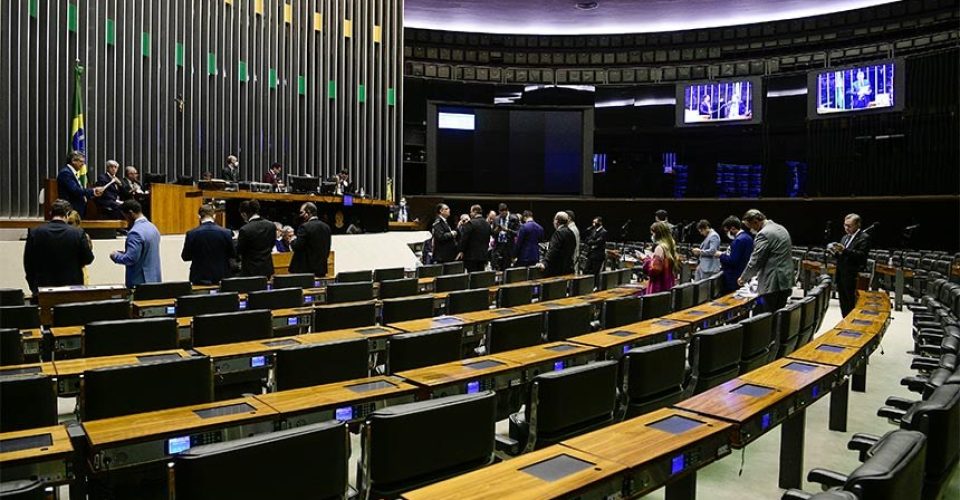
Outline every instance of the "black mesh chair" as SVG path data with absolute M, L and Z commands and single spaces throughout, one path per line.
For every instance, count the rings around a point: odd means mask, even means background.
M 373 281 L 372 271 L 368 270 L 357 270 L 359 271 L 339 272 L 337 273 L 335 279 L 336 283 L 349 283 L 368 282 Z
M 797 344 L 798 348 L 811 341 L 816 330 L 817 320 L 817 296 L 807 296 L 798 301 L 800 305 L 801 314 L 800 327 L 800 331 Z
M 534 377 L 527 390 L 524 413 L 516 413 L 509 417 L 509 442 L 498 437 L 498 445 L 507 444 L 507 453 L 529 452 L 608 424 L 613 421 L 617 404 L 617 380 L 618 366 L 616 361 L 602 361 L 589 364 L 541 374 Z
M 537 345 L 543 342 L 544 317 L 543 313 L 538 313 L 491 320 L 488 326 L 485 342 L 486 348 L 486 354 L 490 354 Z
M 269 310 L 302 307 L 304 304 L 303 289 L 299 288 L 285 288 L 250 292 L 247 296 L 247 310 L 265 309 Z
M 566 340 L 568 338 L 588 333 L 592 330 L 593 312 L 593 305 L 588 303 L 578 305 L 551 309 L 547 311 L 546 329 L 547 333 L 547 340 L 550 342 Z
M 478 271 L 470 273 L 469 284 L 469 288 L 473 289 L 480 288 L 488 288 L 496 285 L 496 271 Z
M 696 289 L 693 282 L 675 285 L 671 290 L 672 296 L 672 307 L 674 311 L 678 311 L 692 307 L 695 305 L 695 297 Z
M 312 325 L 312 330 L 317 332 L 364 327 L 375 325 L 377 320 L 377 301 L 370 301 L 318 306 L 314 308 L 314 319 Z
M 382 281 L 379 285 L 379 299 L 386 299 L 416 295 L 419 293 L 419 286 L 417 278 L 405 278 L 403 279 Z
M 0 306 L 0 328 L 35 329 L 41 326 L 40 320 L 39 307 L 30 305 L 22 305 L 18 306 Z
M 236 277 L 223 279 L 220 284 L 219 292 L 232 292 L 245 293 L 262 290 L 266 290 L 268 286 L 268 278 L 265 276 L 252 276 L 248 277 Z
M 447 296 L 447 302 L 446 313 L 451 315 L 456 314 L 489 309 L 490 304 L 489 291 L 485 288 L 474 289 L 452 292 Z
M 24 294 L 22 289 L 4 288 L 0 288 L 0 306 L 16 306 L 24 304 Z
M 48 375 L 33 374 L 0 377 L 0 407 L 5 409 L 0 415 L 0 433 L 57 425 L 57 393 L 54 379 Z
M 629 296 L 606 300 L 603 304 L 603 307 L 601 315 L 603 328 L 608 329 L 630 324 L 640 321 L 640 311 L 641 309 L 640 298 L 636 296 Z
M 774 318 L 772 313 L 765 312 L 743 320 L 739 323 L 743 328 L 740 367 L 740 374 L 746 373 L 762 366 L 774 360 L 777 352 L 777 339 L 774 333 Z
M 23 364 L 26 362 L 23 347 L 22 337 L 19 329 L 15 328 L 0 328 L 0 366 L 9 366 Z
M 456 261 L 452 262 L 443 263 L 442 274 L 445 275 L 461 274 L 465 272 L 464 262 L 460 261 Z
M 443 275 L 436 277 L 434 283 L 434 292 L 449 292 L 453 291 L 466 290 L 469 285 L 469 274 L 464 273 L 460 274 Z
M 275 372 L 276 390 L 285 390 L 362 378 L 368 376 L 368 341 L 362 339 L 344 340 L 288 347 L 277 351 L 275 361 Z
M 709 278 L 705 278 L 699 281 L 693 281 L 692 284 L 695 288 L 694 299 L 695 305 L 699 305 L 707 302 L 713 299 L 713 283 Z
M 640 296 L 641 308 L 641 320 L 647 320 L 664 316 L 673 312 L 672 301 L 672 293 L 669 291 L 662 292 L 644 295 Z
M 303 289 L 314 288 L 316 285 L 316 277 L 311 273 L 297 273 L 293 274 L 274 275 L 272 282 L 272 289 L 297 288 Z
M 84 328 L 83 341 L 83 351 L 85 357 L 106 356 L 174 349 L 178 348 L 178 329 L 176 319 L 169 317 L 162 318 L 150 318 L 130 320 L 98 321 L 86 324 Z
M 529 304 L 532 302 L 532 285 L 526 284 L 501 286 L 497 292 L 497 307 L 511 307 Z
M 632 349 L 626 352 L 622 359 L 622 391 L 625 396 L 625 411 L 627 418 L 644 414 L 676 403 L 684 398 L 684 382 L 686 375 L 686 344 L 682 339 L 665 342 Z
M 577 296 L 586 295 L 592 293 L 594 288 L 594 275 L 587 275 L 585 276 L 581 276 L 571 279 L 570 284 L 570 296 Z
M 506 269 L 503 273 L 502 284 L 508 284 L 520 282 L 527 280 L 528 272 L 528 267 L 519 267 L 517 268 L 510 268 Z
M 439 276 L 443 274 L 443 264 L 433 264 L 431 265 L 426 265 L 418 267 L 416 272 L 417 274 L 417 278 L 435 277 Z
M 689 348 L 688 360 L 691 370 L 690 375 L 691 379 L 687 385 L 688 394 L 697 394 L 716 386 L 736 377 L 739 372 L 743 327 L 738 324 L 717 327 L 699 331 L 692 336 Z
M 540 284 L 540 301 L 547 301 L 560 299 L 567 297 L 568 285 L 567 281 L 551 281 Z
M 131 315 L 131 302 L 125 299 L 112 299 L 100 301 L 81 302 L 57 305 L 53 307 L 53 326 L 81 326 L 94 321 L 129 319 Z
M 239 293 L 235 292 L 223 293 L 204 295 L 193 295 L 183 296 L 176 299 L 176 317 L 186 317 L 195 316 L 203 314 L 212 314 L 239 311 Z
M 382 300 L 381 308 L 381 324 L 388 324 L 417 319 L 426 318 L 433 316 L 434 308 L 434 298 L 430 295 L 424 295 L 420 296 L 408 297 Z
M 453 327 L 420 332 L 392 335 L 388 341 L 389 359 L 388 373 L 393 373 L 460 360 L 462 340 L 462 327 Z
M 802 311 L 799 302 L 789 303 L 783 308 L 774 313 L 774 322 L 777 333 L 778 343 L 778 358 L 786 356 L 796 350 L 798 344 L 800 331 L 800 324 Z
M 374 275 L 373 280 L 376 282 L 380 282 L 388 280 L 402 279 L 405 278 L 405 269 L 401 267 L 394 268 L 386 268 L 374 270 Z
M 359 282 L 355 283 L 345 283 L 327 284 L 325 291 L 325 302 L 331 304 L 348 302 L 367 301 L 373 299 L 373 282 Z
M 136 287 L 133 292 L 133 301 L 150 300 L 174 299 L 181 296 L 193 294 L 192 284 L 188 281 L 181 281 L 179 282 L 170 282 L 148 283 L 141 284 Z

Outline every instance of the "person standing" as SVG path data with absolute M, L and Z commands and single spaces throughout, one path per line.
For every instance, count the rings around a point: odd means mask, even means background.
M 592 226 L 587 230 L 585 241 L 587 258 L 586 263 L 586 273 L 594 275 L 595 283 L 595 288 L 600 288 L 600 277 L 606 257 L 606 249 L 607 231 L 603 226 L 603 222 L 602 217 L 598 216 L 592 220 Z
M 785 227 L 767 219 L 760 210 L 752 209 L 747 211 L 743 217 L 743 223 L 755 234 L 753 251 L 747 265 L 737 282 L 741 286 L 755 276 L 758 278 L 758 303 L 760 312 L 773 312 L 785 306 L 794 285 L 794 272 L 792 258 L 792 245 L 791 238 Z
M 670 290 L 676 283 L 676 270 L 680 260 L 670 228 L 667 222 L 659 221 L 653 223 L 650 228 L 651 238 L 656 245 L 653 252 L 644 257 L 642 265 L 643 270 L 649 278 L 646 294 L 655 293 Z
M 544 240 L 544 229 L 534 220 L 532 211 L 527 210 L 523 212 L 523 222 L 518 231 L 515 247 L 516 265 L 525 267 L 530 266 L 534 266 L 540 262 L 540 249 L 539 244 Z
M 409 211 L 405 197 L 401 197 L 398 204 L 394 207 L 391 207 L 391 214 L 394 220 L 398 222 L 407 222 L 411 220 L 410 216 Z
M 450 207 L 443 203 L 439 203 L 436 208 L 436 218 L 431 227 L 433 260 L 434 263 L 446 263 L 456 260 L 457 252 L 457 231 L 452 229 L 448 223 L 448 219 L 450 215 Z
M 258 200 L 244 200 L 240 206 L 240 213 L 245 223 L 238 232 L 236 255 L 241 259 L 240 276 L 263 276 L 270 277 L 275 273 L 272 258 L 272 250 L 275 246 L 276 230 L 275 224 L 259 216 L 260 206 Z
M 230 260 L 236 256 L 232 238 L 232 234 L 228 229 L 218 226 L 214 220 L 215 210 L 211 204 L 203 204 L 198 211 L 200 222 L 199 226 L 187 232 L 185 236 L 181 257 L 184 262 L 191 262 L 189 277 L 190 282 L 195 285 L 218 285 L 222 279 L 229 277 L 231 272 Z
M 95 201 L 100 213 L 100 218 L 114 220 L 124 220 L 119 208 L 122 202 L 120 201 L 121 193 L 121 181 L 117 176 L 120 164 L 114 160 L 108 160 L 105 165 L 105 171 L 98 176 L 96 186 L 104 188 L 101 196 L 96 198 Z
M 718 257 L 721 240 L 719 235 L 711 226 L 708 220 L 703 219 L 698 222 L 697 227 L 698 231 L 704 238 L 699 247 L 692 250 L 694 255 L 699 257 L 699 262 L 695 272 L 695 280 L 702 280 L 711 276 L 719 271 L 721 267 L 720 262 Z
M 53 202 L 51 209 L 51 220 L 37 227 L 28 230 L 23 256 L 23 264 L 26 280 L 32 293 L 36 296 L 39 287 L 78 285 L 84 284 L 83 267 L 90 264 L 94 259 L 90 239 L 82 229 L 68 225 L 67 215 L 73 210 L 71 205 L 67 200 L 58 199 Z
M 472 205 L 470 211 L 471 220 L 462 225 L 460 241 L 458 245 L 459 252 L 456 260 L 462 259 L 467 272 L 484 271 L 488 258 L 489 244 L 491 236 L 490 224 L 483 218 L 482 207 L 478 205 Z
M 493 230 L 495 241 L 493 251 L 492 265 L 494 269 L 502 271 L 510 267 L 513 261 L 514 245 L 518 229 L 519 230 L 520 222 L 516 214 L 510 212 L 506 203 L 500 203 L 498 208 L 499 214 L 496 218 L 493 226 Z
M 69 164 L 60 169 L 57 176 L 58 198 L 68 201 L 75 211 L 77 211 L 81 218 L 85 216 L 87 201 L 91 198 L 96 198 L 101 196 L 104 191 L 102 187 L 88 188 L 82 185 L 79 177 L 79 173 L 85 164 L 85 156 L 79 152 L 70 153 Z
M 318 218 L 318 208 L 313 202 L 306 202 L 301 206 L 300 216 L 304 221 L 297 230 L 297 237 L 292 241 L 291 246 L 293 253 L 289 268 L 291 273 L 311 273 L 317 277 L 325 277 L 328 273 L 328 261 L 331 245 L 331 230 L 329 226 Z
M 121 205 L 120 210 L 128 222 L 132 224 L 127 234 L 124 251 L 115 251 L 110 254 L 111 261 L 126 266 L 126 274 L 125 281 L 126 287 L 132 289 L 141 284 L 161 282 L 160 234 L 156 227 L 143 215 L 140 203 L 134 200 L 127 200 Z
M 232 182 L 237 182 L 240 180 L 239 159 L 234 155 L 230 155 L 226 158 L 226 162 L 224 166 L 221 170 L 220 178 L 225 181 Z
M 577 244 L 575 236 L 569 226 L 570 221 L 568 213 L 564 211 L 555 213 L 554 224 L 555 230 L 549 241 L 544 261 L 540 265 L 544 270 L 544 277 L 562 276 L 574 273 L 574 258 L 576 254 Z
M 739 287 L 737 281 L 746 267 L 752 253 L 754 244 L 753 237 L 746 231 L 740 219 L 735 216 L 729 216 L 723 222 L 722 229 L 731 241 L 728 251 L 719 255 L 719 259 L 723 274 L 724 293 L 730 293 L 736 291 Z
M 574 236 L 575 242 L 574 251 L 572 257 L 572 266 L 573 264 L 572 272 L 577 274 L 581 247 L 581 241 L 579 229 L 575 222 L 575 214 L 573 210 L 566 210 L 565 213 L 567 214 L 568 220 L 567 227 L 570 229 Z
M 840 243 L 832 245 L 831 250 L 836 256 L 837 261 L 836 268 L 837 287 L 842 315 L 846 316 L 855 308 L 857 297 L 857 291 L 856 286 L 859 273 L 866 266 L 870 245 L 870 235 L 861 230 L 861 219 L 858 214 L 852 213 L 844 218 L 844 228 L 845 234 Z

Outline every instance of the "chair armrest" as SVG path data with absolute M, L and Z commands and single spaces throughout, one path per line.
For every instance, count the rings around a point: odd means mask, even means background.
M 813 494 L 800 490 L 795 489 L 791 489 L 784 492 L 780 500 L 806 500 L 812 498 Z
M 906 410 L 902 410 L 900 409 L 887 406 L 883 406 L 877 410 L 877 416 L 885 418 L 898 423 L 906 413 Z
M 901 379 L 900 384 L 907 387 L 909 391 L 920 394 L 922 394 L 925 390 L 928 379 L 925 377 L 911 376 L 909 377 L 905 377 Z
M 885 404 L 892 407 L 902 410 L 906 411 L 917 402 L 917 401 L 895 396 L 891 396 L 886 399 Z
M 816 468 L 809 471 L 807 478 L 808 481 L 820 484 L 825 487 L 841 487 L 848 479 L 847 475 L 824 469 Z
M 859 454 L 859 461 L 864 462 L 868 457 L 868 452 L 880 439 L 880 437 L 875 435 L 860 433 L 855 433 L 847 445 L 848 450 L 857 451 Z
M 495 437 L 495 448 L 497 452 L 504 453 L 511 456 L 515 456 L 520 454 L 520 442 L 507 436 L 497 434 Z
M 937 358 L 927 357 L 923 357 L 919 356 L 914 358 L 911 362 L 911 369 L 917 371 L 931 371 L 935 369 L 940 367 L 940 360 Z

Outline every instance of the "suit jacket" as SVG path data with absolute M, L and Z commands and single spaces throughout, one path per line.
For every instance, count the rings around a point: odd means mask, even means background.
M 586 235 L 587 255 L 588 260 L 594 261 L 606 259 L 606 242 L 608 231 L 602 227 L 596 228 L 591 226 Z
M 721 240 L 719 235 L 716 231 L 711 229 L 706 237 L 699 247 L 701 251 L 700 255 L 698 268 L 706 275 L 712 275 L 721 269 L 720 261 L 718 257 Z
M 331 246 L 331 229 L 327 224 L 315 217 L 300 225 L 297 231 L 297 237 L 292 243 L 293 254 L 289 268 L 291 273 L 312 273 L 316 276 L 321 277 L 326 276 L 328 271 L 328 259 Z
M 71 205 L 79 214 L 81 218 L 85 216 L 86 204 L 88 199 L 94 196 L 93 190 L 80 185 L 79 181 L 74 170 L 69 165 L 62 167 L 57 176 L 58 192 L 59 198 L 67 200 Z
M 121 183 L 119 179 L 104 190 L 100 197 L 95 198 L 95 202 L 102 212 L 115 216 L 119 216 L 119 209 L 121 193 Z M 106 173 L 101 173 L 97 179 L 96 186 L 104 186 L 110 183 L 113 179 Z
M 126 237 L 125 250 L 113 257 L 113 261 L 126 266 L 126 272 L 125 283 L 128 288 L 133 288 L 140 284 L 158 282 L 162 281 L 161 272 L 160 249 L 160 234 L 156 227 L 145 217 L 141 217 L 134 222 Z
M 753 251 L 754 243 L 753 237 L 746 231 L 740 231 L 731 243 L 729 255 L 725 253 L 720 254 L 719 258 L 723 274 L 723 279 L 725 290 L 729 292 L 737 290 L 739 287 L 737 280 L 742 274 L 748 262 Z
M 842 238 L 841 242 L 846 248 L 836 256 L 837 260 L 836 271 L 838 283 L 846 280 L 855 282 L 858 274 L 866 265 L 869 251 L 871 246 L 870 235 L 860 230 L 853 237 L 846 235 Z
M 229 259 L 236 257 L 231 232 L 211 221 L 202 223 L 196 228 L 192 229 L 186 233 L 181 254 L 182 261 L 192 261 L 189 276 L 190 282 L 196 285 L 209 285 L 218 284 L 222 279 L 230 276 L 231 270 Z
M 549 241 L 546 254 L 544 258 L 544 274 L 546 277 L 563 275 L 573 273 L 574 268 L 573 266 L 576 247 L 576 240 L 573 232 L 566 226 L 562 226 L 554 232 Z
M 395 205 L 390 208 L 392 220 L 397 221 L 404 222 L 411 221 L 412 219 L 409 206 L 400 207 L 399 205 Z M 402 221 L 401 219 L 401 212 L 404 216 Z
M 462 226 L 460 236 L 459 251 L 463 253 L 463 261 L 484 261 L 488 259 L 488 253 L 491 234 L 491 230 L 489 225 L 483 217 L 475 217 Z
M 83 230 L 69 225 L 61 220 L 54 220 L 29 230 L 24 249 L 23 262 L 26 279 L 32 292 L 36 294 L 39 287 L 54 286 L 83 285 L 83 266 L 90 264 L 94 259 L 90 243 Z
M 506 217 L 497 215 L 493 232 L 496 239 L 496 245 L 511 247 L 515 243 L 515 239 L 520 226 L 520 220 L 516 213 L 508 213 Z
M 268 169 L 263 175 L 262 180 L 263 183 L 268 183 L 274 186 L 277 186 L 279 181 L 279 176 L 276 175 L 272 170 Z
M 276 242 L 276 227 L 271 221 L 258 217 L 247 222 L 238 232 L 237 247 L 236 253 L 241 260 L 241 276 L 263 276 L 270 277 L 275 273 L 271 254 Z
M 768 219 L 764 226 L 757 234 L 754 240 L 754 248 L 747 265 L 741 277 L 746 282 L 754 276 L 758 276 L 758 294 L 762 295 L 770 293 L 792 289 L 794 282 L 794 271 L 792 257 L 792 244 L 790 235 L 784 227 Z
M 225 165 L 221 170 L 220 178 L 225 181 L 238 182 L 240 176 L 239 167 L 234 167 L 229 165 Z
M 456 236 L 450 233 L 453 231 L 446 219 L 438 215 L 431 227 L 433 250 L 433 262 L 438 263 L 444 263 L 454 261 L 457 253 L 457 245 Z
M 123 200 L 133 199 L 142 193 L 142 183 L 131 181 L 125 177 L 122 177 L 120 184 L 120 199 Z
M 544 239 L 544 229 L 535 220 L 531 220 L 524 223 L 519 229 L 516 240 L 515 255 L 517 259 L 517 264 L 530 265 L 534 265 L 540 261 L 539 243 Z

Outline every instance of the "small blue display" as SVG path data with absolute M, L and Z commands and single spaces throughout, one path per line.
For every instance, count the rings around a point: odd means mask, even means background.
M 241 300 L 239 303 L 239 308 L 242 309 L 246 309 L 247 305 L 247 301 L 245 300 Z
M 214 289 L 212 290 L 210 290 L 209 293 L 211 295 L 217 294 L 218 292 L 218 290 Z
M 765 430 L 770 427 L 770 413 L 762 415 L 761 420 L 761 427 L 764 431 Z
M 167 442 L 167 450 L 168 454 L 175 454 L 183 452 L 187 450 L 191 447 L 191 442 L 189 436 L 185 436 L 181 437 L 170 438 Z
M 674 333 L 667 333 L 666 338 L 667 341 L 672 341 L 674 337 L 673 334 Z
M 554 363 L 554 371 L 559 371 L 564 369 L 564 362 L 562 361 L 558 361 Z
M 315 298 L 313 297 L 315 296 L 307 295 L 304 297 L 304 301 L 306 304 L 313 303 Z
M 175 314 L 175 307 L 173 306 L 169 306 L 167 307 L 166 308 L 166 314 L 171 315 Z
M 262 367 L 266 365 L 266 356 L 255 356 L 251 358 L 250 364 L 252 368 Z
M 353 197 L 350 195 L 344 195 L 343 198 L 343 205 L 346 206 L 352 206 L 353 204 Z
M 295 317 L 290 317 L 292 318 L 288 318 L 287 322 L 288 326 L 293 326 L 298 325 L 298 322 L 299 318 Z
M 472 381 L 474 382 L 469 382 L 467 385 L 467 393 L 469 394 L 478 393 L 480 390 L 480 382 L 478 381 Z
M 353 409 L 351 405 L 346 407 L 338 408 L 335 411 L 335 419 L 342 422 L 349 421 L 353 419 Z
M 675 457 L 671 460 L 671 475 L 674 475 L 678 473 L 682 472 L 685 466 L 685 456 L 682 454 Z
M 624 345 L 623 348 L 623 352 L 624 354 L 628 352 L 630 349 L 630 345 Z
M 812 396 L 813 398 L 817 398 L 819 395 L 819 388 L 818 386 L 814 386 L 812 389 Z

